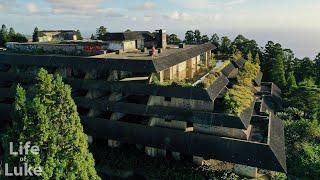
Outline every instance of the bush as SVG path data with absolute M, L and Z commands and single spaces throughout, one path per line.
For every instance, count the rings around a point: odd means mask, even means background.
M 232 87 L 233 88 L 228 90 L 224 97 L 225 108 L 225 112 L 229 114 L 240 115 L 245 109 L 249 108 L 254 100 L 254 94 L 251 89 L 250 87 L 243 85 L 235 85 Z
M 224 96 L 225 112 L 231 114 L 238 115 L 238 116 L 246 109 L 250 107 L 255 98 L 254 99 L 254 94 L 252 86 L 252 80 L 256 77 L 260 70 L 260 68 L 259 64 L 255 64 L 251 61 L 246 61 L 237 78 L 237 83 L 230 89 L 228 91 Z
M 206 89 L 209 87 L 210 87 L 211 83 L 212 85 L 214 81 L 215 83 L 215 80 L 222 74 L 220 73 L 214 72 L 210 72 L 205 78 L 204 80 L 197 85 L 197 87 L 200 87 Z
M 155 85 L 160 86 L 166 87 L 167 86 L 182 87 L 193 87 L 192 84 L 183 80 L 184 81 L 170 81 L 160 82 L 157 76 L 153 75 L 152 76 L 152 81 L 151 83 Z

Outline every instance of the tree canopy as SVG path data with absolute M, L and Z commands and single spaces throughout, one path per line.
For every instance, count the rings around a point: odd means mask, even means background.
M 107 32 L 107 28 L 103 27 L 105 26 L 99 26 L 101 27 L 97 28 L 96 33 L 96 38 L 99 40 L 103 40 L 103 38 L 106 34 Z
M 182 42 L 178 37 L 176 34 L 170 34 L 168 37 L 168 41 L 167 39 L 168 44 L 178 44 Z
M 81 34 L 80 30 L 76 30 L 77 41 L 78 40 L 83 40 L 83 38 Z
M 88 150 L 87 136 L 83 132 L 83 127 L 82 127 L 75 103 L 71 97 L 71 89 L 69 85 L 65 85 L 59 75 L 54 76 L 49 74 L 46 70 L 40 69 L 36 76 L 37 83 L 30 89 L 26 91 L 21 86 L 17 86 L 16 92 L 17 92 L 14 105 L 14 116 L 13 125 L 6 134 L 5 139 L 6 142 L 25 142 L 29 141 L 40 148 L 40 153 L 37 155 L 28 155 L 26 161 L 31 167 L 42 167 L 41 179 L 99 179 L 94 168 L 94 160 L 92 155 Z M 6 161 L 11 165 L 15 165 L 19 164 L 19 158 L 6 156 Z
M 7 42 L 27 42 L 28 40 L 24 35 L 20 33 L 16 33 L 14 29 L 12 27 L 8 29 L 10 30 L 8 32 L 6 25 L 3 24 L 1 27 L 0 34 L 0 47 L 4 47 Z
M 39 32 L 38 27 L 35 27 L 33 32 L 32 39 L 33 42 L 39 42 L 39 37 L 38 36 Z

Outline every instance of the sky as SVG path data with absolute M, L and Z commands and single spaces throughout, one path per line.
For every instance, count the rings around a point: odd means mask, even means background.
M 9 27 L 13 27 L 17 31 L 30 35 L 36 25 L 41 29 L 79 29 L 83 35 L 88 37 L 95 32 L 96 28 L 102 25 L 107 27 L 108 31 L 113 32 L 125 31 L 126 29 L 137 30 L 146 30 L 153 31 L 161 28 L 167 30 L 167 33 L 173 33 L 178 34 L 180 38 L 184 38 L 184 33 L 188 30 L 192 30 L 199 29 L 202 33 L 211 36 L 214 32 L 221 36 L 229 36 L 232 40 L 237 34 L 242 34 L 251 39 L 255 39 L 263 47 L 269 39 L 295 51 L 296 56 L 301 58 L 307 56 L 313 58 L 320 50 L 320 0 L 0 0 L 0 24 L 5 24 Z

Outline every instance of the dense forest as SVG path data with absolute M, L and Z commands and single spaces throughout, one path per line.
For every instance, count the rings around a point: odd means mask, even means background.
M 282 89 L 283 107 L 282 111 L 277 114 L 285 123 L 285 132 L 286 148 L 288 172 L 288 176 L 299 177 L 305 177 L 315 179 L 320 177 L 320 95 L 320 53 L 313 59 L 306 57 L 301 59 L 297 58 L 292 50 L 284 48 L 281 44 L 270 41 L 263 47 L 259 47 L 255 40 L 246 39 L 243 35 L 238 35 L 233 41 L 225 36 L 220 38 L 217 34 L 213 34 L 210 39 L 205 35 L 201 35 L 199 30 L 190 30 L 185 33 L 185 38 L 184 42 L 188 44 L 198 44 L 206 42 L 212 42 L 217 48 L 216 53 L 218 58 L 228 58 L 240 50 L 244 56 L 248 56 L 259 57 L 261 66 L 261 70 L 263 73 L 263 81 L 273 82 Z M 182 42 L 175 34 L 168 35 L 168 42 L 174 44 Z

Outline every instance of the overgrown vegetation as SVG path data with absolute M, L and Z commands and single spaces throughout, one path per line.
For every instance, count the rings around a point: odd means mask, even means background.
M 288 176 L 295 178 L 318 179 L 320 176 L 319 156 L 320 157 L 319 149 L 320 139 L 318 134 L 320 127 L 319 123 L 320 115 L 320 92 L 319 88 L 320 82 L 320 52 L 314 60 L 307 57 L 300 59 L 295 57 L 294 52 L 289 49 L 284 49 L 281 44 L 270 41 L 266 44 L 264 48 L 260 48 L 254 40 L 248 39 L 239 34 L 232 42 L 228 37 L 219 38 L 215 33 L 212 37 L 212 43 L 218 47 L 217 54 L 221 55 L 225 57 L 230 57 L 238 50 L 247 55 L 246 59 L 253 59 L 253 62 L 261 65 L 261 70 L 263 73 L 263 81 L 268 82 L 273 82 L 282 89 L 282 96 L 284 100 L 285 111 L 277 115 L 285 122 L 286 153 L 287 157 Z M 230 109 L 239 107 L 239 105 L 234 105 L 235 101 L 231 101 L 228 105 L 231 105 Z M 254 70 L 253 66 L 247 69 Z M 235 110 L 230 112 L 238 113 Z M 286 179 L 282 175 L 281 179 Z M 252 73 L 249 73 L 248 78 Z M 245 81 L 249 83 L 251 81 Z M 275 177 L 276 179 L 280 177 Z
M 216 72 L 212 71 L 204 78 L 204 80 L 200 82 L 197 86 L 198 87 L 200 87 L 206 89 L 209 87 L 210 87 L 210 85 L 214 83 L 217 78 L 220 77 L 221 73 L 220 72 Z
M 168 86 L 179 87 L 193 87 L 191 83 L 190 82 L 186 82 L 185 80 L 176 81 L 178 80 L 172 81 L 168 81 L 160 82 L 160 81 L 156 75 L 152 75 L 152 81 L 151 83 L 155 85 L 164 87 Z
M 225 60 L 223 63 L 223 64 L 216 68 L 214 68 L 214 71 L 219 73 L 222 72 L 223 69 L 228 66 L 231 62 L 230 60 Z
M 253 63 L 251 58 L 245 62 L 244 66 L 240 71 L 238 76 L 237 77 L 237 81 L 235 85 L 230 89 L 227 92 L 224 97 L 225 111 L 225 112 L 229 114 L 233 114 L 238 116 L 246 109 L 250 107 L 254 100 L 254 94 L 252 84 L 252 80 L 256 77 L 260 70 L 260 67 L 258 63 Z M 237 58 L 241 58 L 243 57 L 239 57 Z

